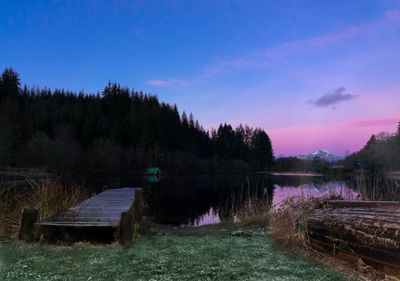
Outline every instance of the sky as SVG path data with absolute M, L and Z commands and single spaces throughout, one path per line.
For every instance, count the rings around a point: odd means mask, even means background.
M 102 1 L 38 1 L 0 0 L 0 69 L 11 67 L 20 74 L 22 83 L 31 86 L 65 89 L 90 93 L 101 92 L 109 81 L 157 95 L 161 101 L 177 105 L 180 112 L 192 113 L 206 129 L 216 128 L 221 123 L 228 123 L 235 127 L 241 123 L 264 129 L 271 138 L 275 156 L 304 154 L 323 148 L 339 155 L 360 150 L 371 136 L 382 131 L 394 133 L 400 120 L 400 1 L 350 1 L 283 1 L 226 1 L 222 0 L 208 1 Z

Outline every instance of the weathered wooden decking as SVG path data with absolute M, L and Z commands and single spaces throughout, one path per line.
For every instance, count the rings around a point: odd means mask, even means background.
M 307 225 L 310 241 L 313 247 L 323 251 L 328 251 L 343 258 L 354 261 L 360 258 L 368 264 L 385 273 L 400 277 L 400 202 L 370 201 L 349 201 L 331 200 L 325 202 L 311 212 Z
M 133 204 L 135 197 L 135 190 L 142 188 L 138 188 L 125 187 L 125 188 L 107 190 L 93 197 L 86 200 L 62 213 L 56 215 L 37 224 L 41 226 L 62 227 L 118 227 L 121 220 L 121 214 L 130 210 Z

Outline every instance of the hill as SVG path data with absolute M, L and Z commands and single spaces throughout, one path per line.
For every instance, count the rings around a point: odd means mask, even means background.
M 324 160 L 328 162 L 336 162 L 343 159 L 343 157 L 336 155 L 330 153 L 329 151 L 325 150 L 317 150 L 317 151 L 307 154 L 296 156 L 296 158 L 304 160 L 311 160 L 311 161 L 317 158 Z

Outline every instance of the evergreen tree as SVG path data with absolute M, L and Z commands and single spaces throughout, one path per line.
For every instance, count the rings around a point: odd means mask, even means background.
M 2 98 L 11 97 L 15 97 L 19 94 L 20 84 L 20 79 L 18 73 L 17 73 L 11 68 L 6 68 L 2 74 L 0 80 L 0 99 Z
M 186 114 L 184 110 L 181 117 L 181 124 L 182 124 L 184 128 L 188 128 L 189 126 L 188 119 Z
M 371 147 L 376 144 L 376 138 L 374 134 L 370 137 L 370 138 L 366 145 L 367 149 L 369 147 Z
M 195 125 L 194 117 L 192 113 L 190 113 L 189 118 L 189 127 L 192 129 L 194 129 Z
M 397 136 L 400 136 L 400 122 L 398 122 L 397 133 L 396 132 Z
M 256 129 L 253 135 L 252 142 L 252 148 L 253 158 L 256 164 L 256 167 L 260 169 L 270 168 L 272 164 L 274 158 L 273 153 L 271 142 L 269 137 L 264 131 L 260 129 Z

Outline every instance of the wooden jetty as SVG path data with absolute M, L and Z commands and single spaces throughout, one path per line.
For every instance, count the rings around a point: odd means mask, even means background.
M 117 189 L 109 189 L 72 207 L 64 212 L 37 223 L 35 224 L 41 228 L 40 232 L 45 235 L 45 240 L 63 240 L 70 241 L 83 240 L 106 241 L 114 241 L 116 230 L 119 230 L 120 238 L 120 242 L 124 244 L 124 239 L 131 237 L 133 230 L 133 219 L 137 221 L 141 219 L 142 211 L 142 188 L 125 187 Z M 126 231 L 128 232 L 127 237 L 120 237 L 126 235 Z
M 317 208 L 312 210 L 307 225 L 308 232 L 311 245 L 318 250 L 328 252 L 350 261 L 357 261 L 360 259 L 367 264 L 386 274 L 400 278 L 400 202 L 376 201 L 357 201 L 335 200 L 323 201 Z

